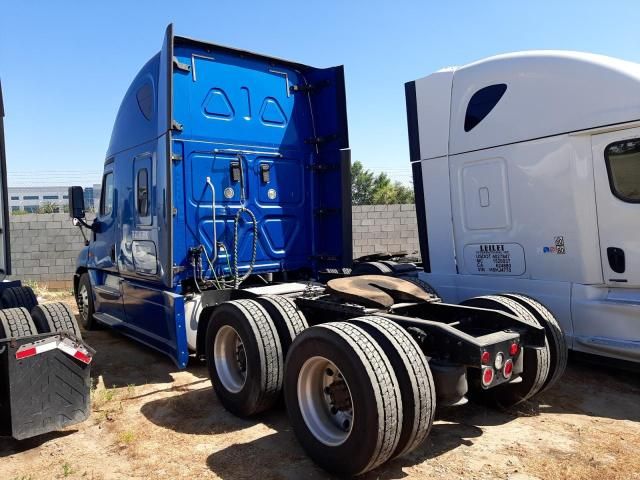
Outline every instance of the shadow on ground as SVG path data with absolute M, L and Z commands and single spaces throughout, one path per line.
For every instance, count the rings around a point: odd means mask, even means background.
M 19 441 L 9 437 L 0 437 L 0 458 L 20 453 L 34 449 L 52 440 L 63 438 L 77 432 L 77 430 L 68 430 L 64 431 L 60 431 L 52 432 L 28 439 Z
M 115 388 L 173 382 L 171 374 L 179 371 L 178 367 L 173 363 L 169 357 L 111 330 L 105 329 L 83 332 L 85 340 L 96 352 L 92 366 L 91 376 L 95 384 L 100 376 L 106 388 Z M 208 378 L 205 366 L 194 358 L 188 367 L 188 371 L 199 378 Z
M 276 432 L 246 443 L 236 443 L 209 456 L 206 462 L 210 469 L 223 479 L 255 478 L 255 471 L 264 471 L 278 478 L 331 478 L 327 473 L 315 466 L 299 445 L 291 429 L 283 406 L 251 419 L 242 419 L 234 416 L 225 410 L 215 397 L 212 387 L 188 392 L 177 396 L 151 401 L 142 406 L 141 413 L 154 424 L 180 433 L 192 435 L 213 435 L 230 433 L 250 428 L 260 422 Z M 424 445 L 410 455 L 387 463 L 380 468 L 360 478 L 403 478 L 402 468 L 438 456 L 463 444 L 470 445 L 473 438 L 480 436 L 483 430 L 472 425 L 452 422 L 436 424 Z M 251 459 L 247 462 L 239 462 L 238 459 Z
M 360 478 L 367 479 L 398 479 L 404 477 L 403 468 L 437 457 L 462 445 L 470 445 L 484 432 L 479 427 L 505 424 L 520 416 L 534 416 L 546 413 L 589 415 L 617 419 L 640 420 L 640 380 L 630 374 L 603 365 L 595 369 L 583 361 L 572 359 L 565 377 L 555 386 L 535 401 L 530 401 L 506 411 L 497 411 L 470 403 L 464 407 L 439 409 L 434 426 L 426 442 L 411 454 L 387 463 Z M 204 388 L 168 398 L 151 401 L 142 407 L 141 412 L 154 424 L 185 434 L 204 435 L 224 434 L 247 429 L 261 422 L 275 432 L 245 443 L 236 443 L 210 455 L 207 460 L 208 467 L 219 477 L 229 479 L 254 479 L 256 471 L 267 472 L 267 477 L 320 479 L 332 477 L 314 465 L 299 445 L 289 425 L 283 406 L 250 420 L 237 418 L 226 411 L 217 400 L 211 388 Z M 238 459 L 251 459 L 243 463 Z

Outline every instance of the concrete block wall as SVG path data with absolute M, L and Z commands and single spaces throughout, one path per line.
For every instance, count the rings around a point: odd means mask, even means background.
M 45 214 L 10 215 L 12 270 L 12 278 L 47 284 L 51 289 L 71 287 L 77 256 L 84 243 L 79 228 L 73 225 L 68 215 L 64 213 Z M 354 258 L 371 253 L 405 251 L 411 254 L 419 254 L 416 217 L 414 205 L 366 205 L 352 207 L 353 235 L 353 250 Z
M 12 278 L 41 283 L 46 283 L 51 289 L 62 288 L 68 288 L 72 285 L 72 281 L 77 255 L 85 243 L 78 227 L 74 226 L 67 213 L 49 214 L 10 215 L 10 227 Z M 86 220 L 92 221 L 92 217 Z
M 412 203 L 403 205 L 365 205 L 352 207 L 353 241 L 353 254 L 354 258 L 364 255 L 381 252 L 395 252 L 402 251 L 419 256 L 419 247 L 415 207 Z

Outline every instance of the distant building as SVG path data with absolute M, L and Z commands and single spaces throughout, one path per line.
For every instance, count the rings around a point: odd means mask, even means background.
M 68 206 L 68 187 L 55 186 L 53 187 L 8 187 L 9 207 L 11 212 L 22 211 L 30 213 L 35 213 L 42 207 L 46 205 L 51 205 L 55 211 L 61 212 L 65 211 Z M 95 211 L 99 203 L 100 185 L 94 185 L 84 189 L 85 203 L 85 208 L 91 211 Z
M 91 187 L 87 187 L 92 189 L 93 207 L 93 211 L 96 212 L 99 210 L 100 199 L 101 195 L 101 184 L 93 184 L 93 186 Z M 87 202 L 87 189 L 85 189 L 85 205 Z

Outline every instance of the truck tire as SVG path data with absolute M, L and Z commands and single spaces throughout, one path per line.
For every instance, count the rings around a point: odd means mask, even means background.
M 18 338 L 31 336 L 39 334 L 38 333 L 37 329 L 29 313 L 25 308 L 22 307 L 18 308 L 11 308 L 0 310 L 0 322 L 6 338 Z
M 563 331 L 553 314 L 543 305 L 534 299 L 528 296 L 520 294 L 504 294 L 500 296 L 508 298 L 517 302 L 528 310 L 545 329 L 550 351 L 550 369 L 549 374 L 543 386 L 538 393 L 540 393 L 552 387 L 562 376 L 566 369 L 568 358 L 568 348 L 565 336 Z
M 393 455 L 399 442 L 403 418 L 402 401 L 399 383 L 387 355 L 371 336 L 357 325 L 343 322 L 334 322 L 311 327 L 300 334 L 293 343 L 286 360 L 284 395 L 291 424 L 295 434 L 307 454 L 320 466 L 326 470 L 341 475 L 357 475 L 368 471 L 380 465 Z
M 352 275 L 390 275 L 394 272 L 392 268 L 386 264 L 378 261 L 372 261 L 368 262 L 357 263 L 352 270 Z
M 285 359 L 290 346 L 296 337 L 309 326 L 303 314 L 292 300 L 286 297 L 275 295 L 265 295 L 255 299 L 266 311 L 272 320 L 276 328 L 282 347 L 283 357 Z
M 421 288 L 426 292 L 430 294 L 434 297 L 434 301 L 440 302 L 441 298 L 437 292 L 429 283 L 424 281 L 417 278 L 405 277 L 401 277 L 402 279 L 407 281 Z
M 387 355 L 399 383 L 402 401 L 403 420 L 399 443 L 392 457 L 404 455 L 414 450 L 425 440 L 429 433 L 433 422 L 436 407 L 435 386 L 427 360 L 417 343 L 407 331 L 385 317 L 367 316 L 353 319 L 349 321 L 363 329 L 374 339 Z
M 266 410 L 276 402 L 282 389 L 284 370 L 284 363 L 281 345 L 276 327 L 263 307 L 255 300 L 243 299 L 224 302 L 214 310 L 207 328 L 206 339 L 206 357 L 209 374 L 214 389 L 220 401 L 225 408 L 236 415 L 243 417 L 250 416 Z
M 18 308 L 22 307 L 27 309 L 29 312 L 38 302 L 36 296 L 32 289 L 29 287 L 20 286 L 22 287 L 11 287 L 5 289 L 0 297 L 0 303 L 3 308 Z
M 93 316 L 95 312 L 94 306 L 93 293 L 90 278 L 88 273 L 83 273 L 79 279 L 76 295 L 76 302 L 78 307 L 80 319 L 85 330 L 96 330 L 97 324 Z
M 39 333 L 68 333 L 82 341 L 82 335 L 74 315 L 69 306 L 61 302 L 42 304 L 35 306 L 31 312 L 31 316 L 36 326 Z
M 548 342 L 546 339 L 544 348 L 524 348 L 522 353 L 524 357 L 524 370 L 520 376 L 523 381 L 513 384 L 507 383 L 486 390 L 482 388 L 478 382 L 469 382 L 469 397 L 482 403 L 503 408 L 508 408 L 525 401 L 537 394 L 543 386 L 548 376 L 551 356 Z M 487 295 L 466 300 L 462 305 L 474 306 L 502 311 L 517 316 L 522 320 L 533 325 L 541 325 L 534 316 L 525 308 L 513 300 L 497 295 Z

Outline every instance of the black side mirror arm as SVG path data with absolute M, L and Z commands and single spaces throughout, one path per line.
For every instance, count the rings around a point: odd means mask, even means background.
M 94 231 L 95 227 L 95 223 L 93 224 L 88 224 L 84 219 L 80 218 L 74 218 L 74 219 L 77 223 L 78 224 L 92 231 Z

